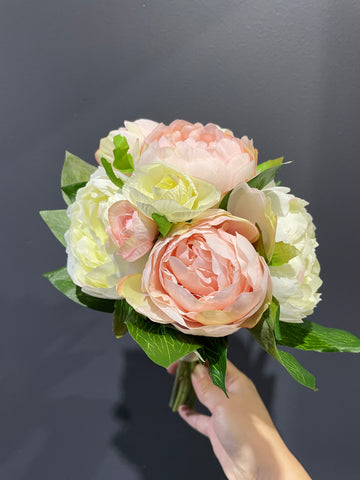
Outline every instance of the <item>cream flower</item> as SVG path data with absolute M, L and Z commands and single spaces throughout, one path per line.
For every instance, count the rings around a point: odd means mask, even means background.
M 103 168 L 99 167 L 94 173 L 85 187 L 79 189 L 74 203 L 68 207 L 68 215 L 71 221 L 71 225 L 65 235 L 68 256 L 67 267 L 70 276 L 75 284 L 81 287 L 84 292 L 96 297 L 109 298 L 118 298 L 116 291 L 117 281 L 125 275 L 142 272 L 147 256 L 137 261 L 129 263 L 116 253 L 116 248 L 109 238 L 106 230 L 109 226 L 108 211 L 112 204 L 118 201 L 124 200 L 124 198 L 113 183 L 109 180 Z
M 158 123 L 154 121 L 146 119 L 139 119 L 133 122 L 125 121 L 124 124 L 125 126 L 109 132 L 108 136 L 101 139 L 98 150 L 95 153 L 95 157 L 98 163 L 101 165 L 101 159 L 104 158 L 111 164 L 113 163 L 114 159 L 113 151 L 115 147 L 113 140 L 115 136 L 120 135 L 126 138 L 129 146 L 129 152 L 131 155 L 135 165 L 139 160 L 145 139 L 158 125 Z M 128 176 L 123 173 L 117 172 L 117 174 L 124 182 Z
M 247 183 L 242 182 L 234 188 L 229 197 L 227 209 L 231 214 L 238 217 L 247 219 L 258 226 L 261 232 L 266 258 L 271 259 L 274 250 L 276 227 L 277 224 L 276 217 L 271 207 L 271 202 L 260 189 L 249 187 Z
M 132 175 L 126 182 L 123 187 L 122 192 L 125 198 L 134 205 L 150 219 L 154 212 L 164 216 L 171 222 L 176 223 L 192 219 L 204 211 L 212 207 L 218 203 L 220 199 L 220 192 L 216 187 L 202 180 L 185 175 L 171 167 L 167 165 L 159 163 L 136 167 Z
M 322 283 L 319 276 L 320 268 L 315 251 L 318 244 L 315 235 L 315 228 L 311 215 L 306 211 L 307 202 L 289 193 L 290 189 L 286 187 L 276 187 L 273 181 L 267 187 L 262 190 L 271 201 L 273 211 L 277 218 L 276 242 L 285 242 L 295 247 L 300 253 L 285 264 L 270 268 L 273 284 L 273 293 L 280 303 L 280 321 L 300 323 L 303 318 L 311 314 L 320 299 L 318 290 Z

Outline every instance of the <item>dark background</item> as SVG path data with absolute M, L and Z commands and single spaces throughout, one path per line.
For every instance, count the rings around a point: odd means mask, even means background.
M 112 335 L 111 316 L 91 311 L 69 302 L 40 275 L 65 265 L 65 253 L 37 214 L 38 210 L 64 208 L 59 187 L 65 148 L 92 163 L 99 139 L 126 119 L 149 118 L 167 123 L 176 118 L 215 123 L 254 138 L 261 162 L 284 154 L 293 164 L 282 169 L 281 178 L 298 195 L 308 200 L 316 223 L 323 282 L 323 300 L 311 319 L 325 325 L 345 328 L 360 336 L 358 308 L 359 290 L 359 84 L 360 2 L 313 1 L 117 0 L 1 0 L 0 17 L 1 78 L 1 238 L 0 433 L 0 478 L 6 480 L 130 480 L 224 478 L 206 439 L 190 429 L 167 406 L 172 381 L 163 370 L 150 362 L 129 337 L 117 341 Z M 295 353 L 298 359 L 318 377 L 318 393 L 300 386 L 273 360 L 263 355 L 245 330 L 231 337 L 229 358 L 254 379 L 285 441 L 315 479 L 359 479 L 359 356 L 348 354 Z

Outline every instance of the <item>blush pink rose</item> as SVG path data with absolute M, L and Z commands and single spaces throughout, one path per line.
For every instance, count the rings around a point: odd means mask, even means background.
M 158 323 L 171 324 L 179 330 L 188 334 L 217 337 L 225 336 L 233 333 L 242 327 L 252 328 L 260 319 L 271 300 L 272 292 L 271 276 L 266 263 L 251 244 L 258 239 L 259 233 L 256 226 L 247 220 L 235 217 L 222 210 L 210 210 L 189 224 L 182 224 L 174 228 L 170 236 L 157 241 L 150 253 L 143 274 L 131 275 L 120 280 L 117 289 L 118 294 L 126 299 L 133 308 L 153 321 Z
M 108 212 L 109 225 L 107 232 L 117 249 L 117 253 L 121 255 L 124 259 L 130 262 L 134 262 L 151 250 L 154 240 L 158 233 L 158 229 L 156 224 L 153 220 L 146 217 L 132 205 L 127 200 L 115 202 L 110 208 Z
M 185 174 L 204 180 L 218 187 L 222 194 L 230 190 L 240 182 L 249 180 L 255 176 L 257 163 L 257 151 L 253 145 L 253 141 L 244 136 L 240 139 L 235 137 L 231 131 L 223 129 L 214 124 L 203 125 L 199 123 L 193 124 L 183 120 L 175 120 L 169 125 L 159 124 L 146 138 L 143 145 L 139 165 L 161 162 L 171 165 Z

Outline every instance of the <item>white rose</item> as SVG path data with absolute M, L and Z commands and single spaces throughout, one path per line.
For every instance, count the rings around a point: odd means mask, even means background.
M 315 235 L 315 228 L 311 216 L 306 209 L 307 202 L 289 193 L 290 189 L 286 187 L 277 186 L 272 182 L 262 190 L 271 201 L 273 213 L 277 216 L 277 227 L 275 241 L 289 243 L 299 251 L 298 255 L 285 264 L 275 267 L 270 267 L 273 284 L 273 293 L 280 303 L 280 320 L 287 322 L 301 323 L 303 318 L 311 314 L 320 299 L 320 294 L 318 290 L 322 283 L 319 276 L 320 268 L 315 251 L 318 244 Z
M 78 190 L 75 202 L 68 207 L 67 213 L 71 221 L 71 225 L 65 236 L 68 256 L 67 267 L 70 276 L 75 284 L 81 287 L 82 291 L 96 297 L 119 299 L 116 289 L 117 281 L 124 276 L 135 273 L 141 273 L 146 262 L 146 256 L 135 262 L 128 262 L 115 253 L 115 248 L 106 231 L 109 225 L 108 216 L 108 211 L 112 204 L 125 198 L 108 178 L 103 168 L 99 167 L 94 173 L 85 187 Z

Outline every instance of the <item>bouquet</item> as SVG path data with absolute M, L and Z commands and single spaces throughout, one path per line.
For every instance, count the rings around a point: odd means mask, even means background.
M 66 248 L 67 266 L 44 275 L 58 290 L 80 305 L 113 314 L 113 332 L 118 339 L 128 332 L 153 362 L 163 367 L 179 362 L 170 404 L 175 412 L 181 404 L 192 405 L 195 399 L 190 377 L 196 362 L 206 363 L 213 382 L 226 393 L 225 381 L 227 349 L 227 336 L 245 328 L 267 353 L 281 364 L 298 383 L 315 390 L 315 378 L 293 356 L 278 346 L 322 352 L 360 352 L 360 339 L 343 330 L 327 328 L 305 319 L 312 313 L 320 298 L 320 268 L 315 252 L 317 245 L 313 221 L 306 208 L 307 202 L 294 196 L 274 178 L 284 163 L 282 157 L 257 164 L 258 153 L 249 137 L 236 138 L 231 131 L 213 124 L 201 125 L 177 119 L 168 126 L 149 120 L 142 119 L 130 122 L 101 139 L 95 157 L 98 163 L 96 168 L 67 151 L 61 177 L 61 189 L 68 209 L 39 212 L 52 232 Z

